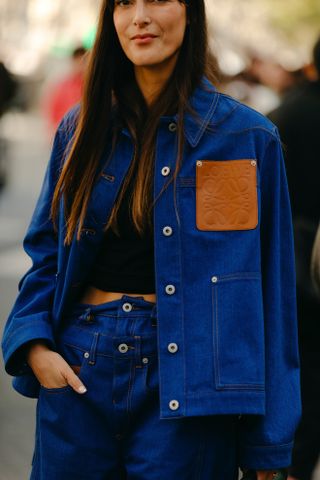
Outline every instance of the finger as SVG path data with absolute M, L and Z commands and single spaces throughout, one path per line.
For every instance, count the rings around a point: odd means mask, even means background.
M 67 374 L 66 379 L 69 385 L 78 393 L 82 394 L 86 392 L 87 390 L 86 388 L 80 379 L 74 372 L 69 366 L 69 368 Z

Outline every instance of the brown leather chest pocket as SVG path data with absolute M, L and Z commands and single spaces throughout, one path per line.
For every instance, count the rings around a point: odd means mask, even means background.
M 256 228 L 258 224 L 257 172 L 257 162 L 253 159 L 240 159 L 238 160 L 219 161 L 213 160 L 202 160 L 197 162 L 196 171 L 196 225 L 199 230 L 210 231 L 247 230 Z

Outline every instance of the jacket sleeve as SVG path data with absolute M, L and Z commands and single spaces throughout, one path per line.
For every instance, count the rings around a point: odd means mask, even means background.
M 46 340 L 50 346 L 54 349 L 54 340 L 51 325 L 51 311 L 53 300 L 57 267 L 57 241 L 50 215 L 52 196 L 61 167 L 64 149 L 64 122 L 62 121 L 56 133 L 49 163 L 47 167 L 40 194 L 29 226 L 23 243 L 24 249 L 32 261 L 32 266 L 20 281 L 18 287 L 19 293 L 5 326 L 2 341 L 2 347 L 6 372 L 15 376 L 30 372 L 31 370 L 24 360 L 24 348 L 29 341 L 36 339 Z
M 298 339 L 296 311 L 296 297 L 293 232 L 289 195 L 281 144 L 276 128 L 266 149 L 260 168 L 261 208 L 261 259 L 265 337 L 265 392 L 266 398 L 265 415 L 244 415 L 240 421 L 240 466 L 245 468 L 265 470 L 290 466 L 294 434 L 301 415 L 300 382 Z

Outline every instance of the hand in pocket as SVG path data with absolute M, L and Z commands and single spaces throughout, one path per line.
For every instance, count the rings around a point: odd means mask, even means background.
M 59 388 L 69 385 L 78 393 L 86 393 L 86 388 L 69 364 L 64 359 L 59 353 L 53 351 L 43 343 L 39 342 L 32 345 L 29 349 L 27 355 L 27 361 L 41 385 L 46 388 L 52 389 Z

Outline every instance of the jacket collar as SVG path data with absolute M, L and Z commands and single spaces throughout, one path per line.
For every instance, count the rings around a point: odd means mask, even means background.
M 203 77 L 201 85 L 196 88 L 190 100 L 190 106 L 194 113 L 186 112 L 184 119 L 185 134 L 188 141 L 192 147 L 196 147 L 201 139 L 213 116 L 218 103 L 219 95 L 216 89 L 209 81 L 206 77 Z M 177 120 L 178 116 L 176 114 L 175 119 Z
M 218 103 L 219 95 L 216 89 L 209 81 L 206 77 L 203 77 L 201 84 L 195 90 L 190 99 L 190 106 L 193 112 L 185 112 L 184 122 L 185 134 L 187 140 L 192 147 L 196 147 L 201 139 L 213 116 Z M 178 120 L 178 114 L 173 117 L 162 117 L 162 121 L 166 121 L 170 122 Z M 123 127 L 122 132 L 130 137 L 129 130 Z

